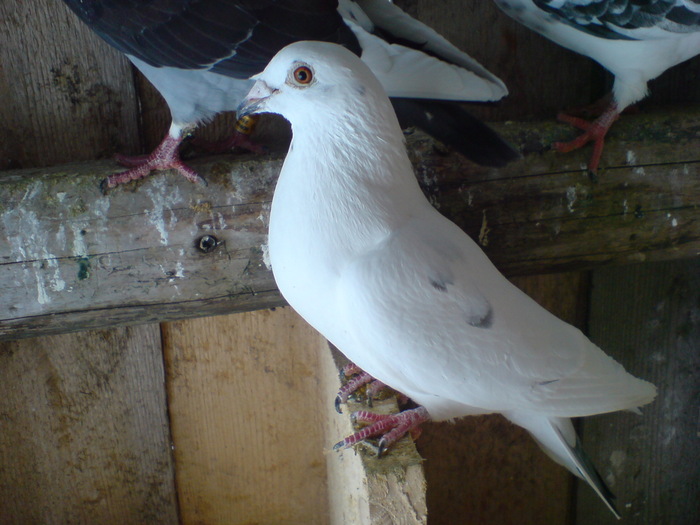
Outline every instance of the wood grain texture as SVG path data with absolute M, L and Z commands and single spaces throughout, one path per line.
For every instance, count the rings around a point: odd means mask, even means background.
M 0 110 L 0 169 L 53 165 L 67 162 L 111 156 L 117 151 L 130 152 L 138 149 L 137 104 L 129 63 L 123 56 L 104 43 L 73 15 L 62 2 L 55 0 L 36 0 L 29 2 L 6 0 L 0 4 L 0 97 L 3 101 Z
M 75 523 L 126 524 L 178 524 L 165 396 L 163 388 L 164 374 L 157 325 L 47 337 L 0 344 L 0 508 L 0 522 L 7 525 L 32 523 L 55 524 Z
M 592 307 L 590 321 L 591 338 L 635 375 L 656 384 L 659 393 L 653 403 L 642 408 L 642 415 L 623 413 L 584 419 L 584 446 L 617 497 L 619 509 L 626 524 L 659 524 L 690 525 L 700 522 L 700 434 L 699 406 L 700 398 L 700 259 L 601 269 L 593 272 Z M 617 523 L 600 505 L 596 505 L 588 491 L 578 490 L 577 525 L 603 525 Z
M 424 425 L 422 434 L 416 445 L 424 461 L 430 525 L 462 523 L 466 525 L 491 525 L 496 523 L 530 525 L 565 525 L 571 523 L 574 477 L 544 454 L 525 430 L 517 427 L 498 415 L 468 417 L 452 423 L 432 423 Z M 585 322 L 587 283 L 587 274 L 579 272 L 514 278 L 513 282 L 544 307 L 562 319 L 580 327 Z
M 324 440 L 324 411 L 320 403 L 332 405 L 332 400 L 320 396 L 320 354 L 328 351 L 326 341 L 289 308 L 168 323 L 162 327 L 167 371 L 167 383 L 182 524 L 274 524 L 327 523 L 329 513 L 326 480 L 326 452 L 330 447 Z
M 282 303 L 264 259 L 267 223 L 272 191 L 282 161 L 277 154 L 269 157 L 216 157 L 191 163 L 210 181 L 207 187 L 193 185 L 170 173 L 157 174 L 142 182 L 121 187 L 104 196 L 96 185 L 103 176 L 117 169 L 107 162 L 5 173 L 0 189 L 0 286 L 6 313 L 0 322 L 0 337 L 17 337 L 125 323 L 173 319 L 274 306 Z M 700 224 L 695 218 L 700 199 L 700 132 L 698 112 L 667 112 L 630 116 L 616 126 L 604 155 L 606 167 L 594 182 L 581 169 L 589 151 L 560 155 L 547 150 L 546 144 L 567 128 L 547 123 L 504 124 L 501 129 L 528 153 L 524 159 L 501 170 L 478 168 L 456 154 L 446 154 L 428 137 L 415 132 L 408 141 L 416 173 L 432 203 L 479 242 L 498 267 L 508 275 L 589 268 L 601 264 L 686 257 L 700 252 Z M 206 254 L 196 249 L 200 239 L 209 234 L 218 240 L 217 248 Z

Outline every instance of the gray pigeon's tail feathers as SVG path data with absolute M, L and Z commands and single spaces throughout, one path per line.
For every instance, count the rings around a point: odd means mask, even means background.
M 457 151 L 475 163 L 490 167 L 502 167 L 514 160 L 521 158 L 521 154 L 484 123 L 464 110 L 458 103 L 421 99 L 392 98 L 391 101 L 400 123 L 403 128 L 415 126 Z
M 574 474 L 586 481 L 616 517 L 621 518 L 615 504 L 615 496 L 604 481 L 584 451 L 570 419 L 533 414 L 515 413 L 506 413 L 505 416 L 514 423 L 528 430 L 546 454 L 555 461 L 568 469 Z

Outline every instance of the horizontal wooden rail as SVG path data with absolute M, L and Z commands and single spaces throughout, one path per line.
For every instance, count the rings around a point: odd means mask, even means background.
M 264 308 L 283 304 L 266 261 L 266 229 L 272 193 L 284 154 L 265 156 L 224 156 L 194 160 L 190 163 L 208 180 L 208 186 L 192 185 L 174 173 L 163 173 L 101 194 L 99 183 L 105 176 L 120 169 L 112 161 L 104 161 L 0 173 L 0 340 L 134 323 L 160 321 Z M 575 132 L 554 122 L 509 123 L 493 125 L 526 153 L 523 159 L 500 170 L 477 167 L 417 132 L 407 136 L 418 179 L 437 208 L 476 238 L 499 268 L 508 276 L 590 268 L 596 265 L 689 257 L 700 254 L 700 108 L 625 116 L 610 131 L 598 178 L 590 178 L 584 168 L 590 148 L 564 155 L 548 150 L 552 140 L 572 137 Z

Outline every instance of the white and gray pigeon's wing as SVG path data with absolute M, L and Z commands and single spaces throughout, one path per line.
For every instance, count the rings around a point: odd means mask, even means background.
M 632 40 L 666 38 L 700 30 L 700 0 L 649 0 L 645 1 L 631 0 L 533 0 L 534 4 L 543 11 L 562 23 L 569 25 L 581 31 L 601 38 L 613 40 Z
M 341 277 L 339 296 L 350 332 L 358 336 L 357 348 L 365 348 L 355 362 L 370 374 L 376 369 L 384 383 L 401 385 L 402 392 L 427 408 L 436 419 L 454 417 L 457 404 L 476 407 L 489 411 L 535 411 L 544 415 L 568 417 L 596 414 L 644 405 L 654 397 L 654 386 L 628 375 L 621 366 L 595 346 L 577 329 L 553 316 L 502 277 L 478 246 L 455 225 L 431 208 L 419 211 L 373 250 L 347 266 Z M 418 385 L 430 385 L 429 393 Z
M 222 78 L 245 79 L 262 71 L 271 58 L 283 47 L 298 40 L 320 40 L 341 44 L 358 55 L 363 54 L 362 42 L 343 21 L 336 0 L 153 0 L 146 2 L 126 2 L 114 0 L 63 0 L 67 5 L 104 40 L 131 58 L 165 97 L 176 120 L 206 120 L 218 112 L 235 109 L 238 103 L 221 91 L 246 89 Z M 519 157 L 517 152 L 484 124 L 455 104 L 443 100 L 484 100 L 484 86 L 494 90 L 490 101 L 505 95 L 502 83 L 492 75 L 488 80 L 481 79 L 482 68 L 476 76 L 409 46 L 394 46 L 363 30 L 369 54 L 377 58 L 371 65 L 381 71 L 391 95 L 418 96 L 442 101 L 405 99 L 396 102 L 395 107 L 404 127 L 417 126 L 478 163 L 491 166 L 501 166 Z M 426 78 L 433 85 L 446 85 L 443 91 L 408 88 L 426 84 Z M 480 84 L 464 83 L 464 77 L 480 77 Z M 361 13 L 357 4 L 351 2 L 355 13 Z M 378 0 L 394 9 L 398 9 L 386 0 Z M 461 88 L 462 96 L 457 98 L 456 91 Z M 206 74 L 222 75 L 217 79 Z

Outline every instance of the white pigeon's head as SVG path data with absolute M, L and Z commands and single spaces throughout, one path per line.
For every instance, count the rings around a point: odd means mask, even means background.
M 259 113 L 277 113 L 289 120 L 294 128 L 305 123 L 315 123 L 317 115 L 325 122 L 332 122 L 334 116 L 350 112 L 354 114 L 384 114 L 383 118 L 388 118 L 386 111 L 395 119 L 392 107 L 382 86 L 366 65 L 350 51 L 336 44 L 312 41 L 300 41 L 287 46 L 278 52 L 263 72 L 253 77 L 256 83 L 238 107 L 238 117 Z

